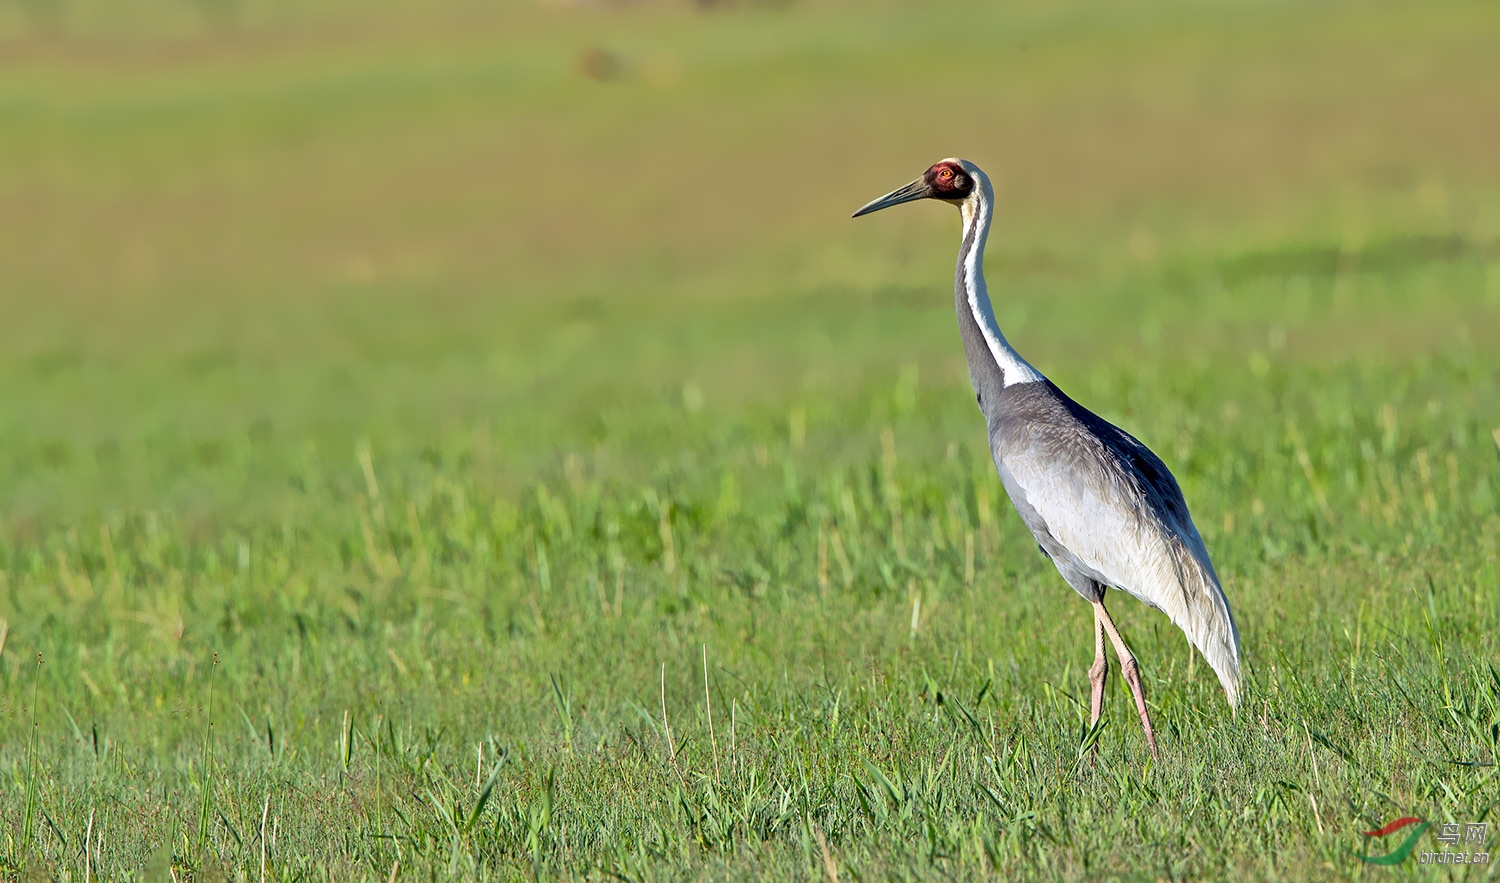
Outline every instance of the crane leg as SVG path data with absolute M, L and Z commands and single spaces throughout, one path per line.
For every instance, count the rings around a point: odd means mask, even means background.
M 1109 669 L 1105 646 L 1105 629 L 1099 612 L 1103 606 L 1096 604 L 1094 620 L 1096 659 L 1088 671 L 1091 685 L 1091 708 L 1090 729 L 1094 727 L 1101 716 L 1105 686 Z M 1097 741 L 1093 749 L 1097 752 Z
M 1137 663 L 1105 608 L 1101 600 L 1094 603 L 1096 617 L 1103 629 L 1108 635 L 1121 662 L 1122 675 L 1131 691 L 1144 729 L 1149 749 L 1153 758 L 1159 761 L 1160 757 L 1144 696 Z

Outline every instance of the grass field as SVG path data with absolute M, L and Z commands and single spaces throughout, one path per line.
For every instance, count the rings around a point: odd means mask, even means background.
M 0 878 L 15 879 L 1381 879 L 1496 879 L 1496 866 L 1365 865 L 1350 853 L 1394 848 L 1358 833 L 1402 816 L 1489 824 L 1488 851 L 1500 843 L 1500 195 L 1500 8 L 1492 3 L 896 3 L 546 4 L 29 1 L 0 8 Z M 1241 625 L 1248 694 L 1237 716 L 1175 627 L 1123 595 L 1111 607 L 1141 661 L 1164 757 L 1151 763 L 1124 688 L 1113 678 L 1096 761 L 1085 756 L 1091 613 L 1038 553 L 992 472 L 952 316 L 953 212 L 928 205 L 849 222 L 848 212 L 952 154 L 989 168 L 1003 203 L 987 256 L 996 312 L 1013 343 L 1066 391 L 1151 444 L 1180 478 Z

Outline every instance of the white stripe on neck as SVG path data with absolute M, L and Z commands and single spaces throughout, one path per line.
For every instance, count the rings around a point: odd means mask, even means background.
M 964 280 L 968 303 L 972 314 L 987 343 L 992 356 L 1003 371 L 1004 386 L 1045 380 L 1044 376 L 1020 356 L 1005 338 L 997 323 L 983 274 L 983 255 L 991 220 L 991 196 L 985 183 L 981 183 L 976 198 L 961 205 L 963 220 L 963 237 L 968 238 L 970 228 L 977 225 L 969 252 L 965 257 Z

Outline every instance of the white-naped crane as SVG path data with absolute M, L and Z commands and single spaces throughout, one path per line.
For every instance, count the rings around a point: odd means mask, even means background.
M 1218 675 L 1231 708 L 1238 703 L 1240 671 L 1238 630 L 1203 541 L 1192 520 L 1177 481 L 1159 458 L 1137 439 L 1075 402 L 1016 352 L 998 327 L 983 275 L 982 258 L 993 215 L 994 193 L 988 177 L 973 162 L 948 158 L 931 166 L 919 179 L 860 208 L 855 217 L 916 200 L 933 199 L 958 207 L 963 221 L 955 284 L 956 313 L 977 402 L 986 420 L 993 460 L 1009 498 L 1044 552 L 1065 579 L 1093 607 L 1096 657 L 1091 669 L 1091 729 L 1100 718 L 1108 669 L 1104 639 L 1109 636 L 1132 694 L 1152 756 L 1159 756 L 1136 661 L 1103 604 L 1107 587 L 1120 589 L 1164 613 L 1181 629 Z

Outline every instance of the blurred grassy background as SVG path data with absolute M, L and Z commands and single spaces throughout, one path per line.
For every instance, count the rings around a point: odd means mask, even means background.
M 356 436 L 393 434 L 414 447 L 480 422 L 507 451 L 497 480 L 524 479 L 562 448 L 614 441 L 598 421 L 683 392 L 725 412 L 839 395 L 909 363 L 946 390 L 963 375 L 944 296 L 953 222 L 918 211 L 855 225 L 847 211 L 945 155 L 969 156 L 993 171 L 1004 202 L 990 256 L 1003 325 L 1067 389 L 1101 362 L 1218 360 L 1237 371 L 1252 350 L 1320 364 L 1355 356 L 1399 359 L 1498 342 L 1500 173 L 1493 161 L 1499 15 L 1491 4 L 1150 3 L 1119 10 L 1088 3 L 910 4 L 443 4 L 97 3 L 35 0 L 1 7 L 0 291 L 0 445 L 8 508 L 25 512 L 181 503 L 245 506 L 275 484 L 279 453 L 315 439 L 344 457 Z M 1363 264 L 1424 277 L 1409 292 L 1328 284 Z M 226 487 L 216 462 L 235 456 L 258 478 Z
M 0 874 L 78 872 L 78 839 L 98 812 L 97 870 L 257 877 L 258 818 L 281 826 L 272 874 L 385 878 L 390 868 L 447 876 L 805 877 L 839 866 L 866 879 L 1019 876 L 1347 877 L 1356 833 L 1402 813 L 1469 822 L 1491 817 L 1500 685 L 1486 661 L 1495 657 L 1500 341 L 1500 7 L 1493 3 L 880 2 L 556 3 L 25 0 L 0 6 L 0 695 L 0 763 L 8 768 Z M 1088 619 L 1005 505 L 985 453 L 952 314 L 953 212 L 929 205 L 850 222 L 848 212 L 952 154 L 978 161 L 995 178 L 1002 203 L 987 259 L 998 318 L 1017 348 L 1065 389 L 1150 443 L 1181 478 L 1245 636 L 1249 700 L 1234 719 L 1166 621 L 1128 601 L 1113 608 L 1141 658 L 1168 761 L 1147 766 L 1122 690 L 1112 689 L 1102 764 L 1076 766 Z M 699 714 L 711 679 L 718 743 Z

